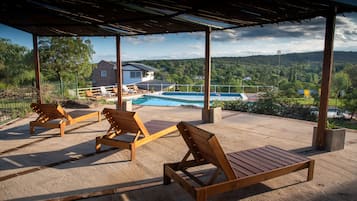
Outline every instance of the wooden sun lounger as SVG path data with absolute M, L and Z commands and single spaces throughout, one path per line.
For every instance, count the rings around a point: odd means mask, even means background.
M 215 135 L 187 123 L 182 122 L 178 124 L 178 128 L 187 145 L 189 150 L 181 162 L 172 163 L 168 164 L 164 164 L 164 184 L 170 184 L 171 178 L 178 183 L 198 201 L 204 201 L 210 196 L 256 184 L 269 179 L 283 175 L 303 169 L 308 168 L 307 180 L 313 180 L 314 160 L 294 154 L 273 146 L 268 146 L 226 154 L 223 151 Z M 216 171 L 206 183 L 202 181 L 189 172 L 188 168 L 202 165 L 211 164 L 217 167 Z M 220 172 L 223 172 L 226 179 L 225 181 L 214 183 Z M 193 160 L 187 160 L 192 153 Z M 181 171 L 184 175 L 176 173 Z M 187 177 L 192 179 L 186 179 Z
M 157 120 L 150 121 L 144 124 L 139 117 L 137 113 L 133 112 L 126 112 L 113 109 L 104 108 L 103 113 L 110 124 L 110 127 L 106 134 L 102 136 L 96 138 L 96 151 L 99 152 L 102 144 L 119 148 L 131 150 L 131 156 L 130 160 L 135 160 L 136 147 L 137 148 L 149 142 L 159 138 L 175 131 L 177 131 L 176 122 L 161 121 Z
M 30 133 L 34 135 L 35 127 L 56 128 L 60 128 L 60 134 L 62 138 L 64 135 L 64 130 L 66 126 L 74 124 L 78 122 L 86 120 L 93 117 L 97 117 L 98 121 L 101 121 L 101 116 L 99 111 L 92 111 L 78 110 L 67 113 L 60 105 L 56 104 L 44 104 L 32 103 L 30 108 L 40 116 L 34 121 L 30 121 Z

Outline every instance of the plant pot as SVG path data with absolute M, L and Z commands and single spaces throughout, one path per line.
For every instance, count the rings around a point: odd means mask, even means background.
M 345 134 L 346 130 L 343 128 L 337 128 L 335 129 L 326 129 L 325 146 L 325 150 L 328 151 L 335 151 L 344 149 L 345 139 Z M 312 146 L 315 147 L 316 147 L 316 141 L 317 131 L 317 127 L 314 127 L 313 135 L 313 139 Z
M 122 102 L 122 111 L 132 111 L 132 101 L 130 100 L 126 100 Z
M 207 112 L 207 110 L 202 109 L 202 120 L 206 123 L 214 123 L 219 122 L 222 118 L 222 111 L 221 107 L 218 107 L 214 108 L 210 108 Z

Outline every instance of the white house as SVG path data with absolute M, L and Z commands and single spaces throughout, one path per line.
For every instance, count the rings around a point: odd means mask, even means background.
M 157 69 L 147 65 L 139 63 L 128 63 L 124 65 L 123 66 L 123 84 L 133 84 L 141 82 L 149 81 L 150 80 L 154 80 L 154 72 L 158 71 L 157 70 Z M 116 71 L 116 66 L 115 69 Z
M 127 85 L 129 84 L 133 84 L 147 81 L 154 80 L 154 72 L 159 71 L 155 68 L 144 64 L 129 62 L 131 63 L 126 63 L 122 65 L 123 71 L 123 84 Z M 102 86 L 115 85 L 117 82 L 117 68 L 115 62 L 110 62 L 102 60 L 98 63 L 97 67 L 93 71 L 92 80 L 93 86 Z

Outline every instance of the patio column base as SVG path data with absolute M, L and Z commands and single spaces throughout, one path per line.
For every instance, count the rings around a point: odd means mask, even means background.
M 218 108 L 211 108 L 208 110 L 202 109 L 202 121 L 205 123 L 214 123 L 219 122 L 222 118 L 222 111 L 221 107 L 216 107 Z
M 122 111 L 132 111 L 132 101 L 130 100 L 126 100 L 124 101 L 123 101 L 122 105 L 121 109 L 122 107 Z M 118 110 L 118 107 L 117 108 Z
M 346 130 L 342 128 L 338 128 L 340 129 L 326 129 L 326 137 L 325 150 L 330 152 L 344 149 L 345 139 L 345 134 Z M 312 146 L 315 150 L 316 146 L 316 141 L 317 131 L 317 127 L 314 127 L 313 136 Z

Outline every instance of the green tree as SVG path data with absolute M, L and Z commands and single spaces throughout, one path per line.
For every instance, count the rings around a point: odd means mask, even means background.
M 335 97 L 338 98 L 340 93 L 343 91 L 346 91 L 351 85 L 351 83 L 350 78 L 348 74 L 342 71 L 340 71 L 333 76 L 331 88 L 332 90 L 332 95 L 333 93 Z
M 353 88 L 357 88 L 357 64 L 353 64 L 355 65 L 349 65 L 346 67 L 345 67 L 344 71 L 349 75 L 351 82 L 351 84 Z
M 1 88 L 9 86 L 16 86 L 26 84 L 30 84 L 34 78 L 34 75 L 32 61 L 32 53 L 25 47 L 14 44 L 12 44 L 10 40 L 6 39 L 0 38 L 0 86 Z
M 350 88 L 347 92 L 345 98 L 344 96 L 343 102 L 346 110 L 347 109 L 350 113 L 351 111 L 351 119 L 352 119 L 354 115 L 357 111 L 357 88 L 354 89 Z
M 79 82 L 83 82 L 91 75 L 92 69 L 91 61 L 94 51 L 92 46 L 90 40 L 84 40 L 78 37 L 44 37 L 39 39 L 39 47 L 41 64 L 41 68 L 44 75 L 48 80 L 59 81 L 62 94 L 63 94 L 64 82 L 77 82 L 77 86 Z

